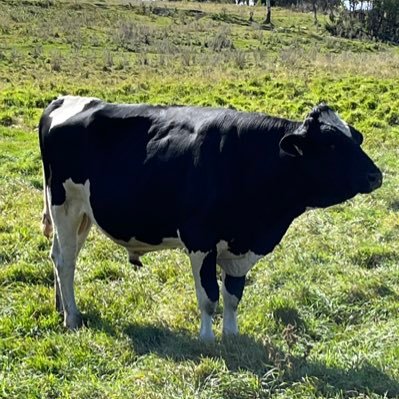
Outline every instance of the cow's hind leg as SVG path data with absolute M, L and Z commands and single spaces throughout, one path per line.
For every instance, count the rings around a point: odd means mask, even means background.
M 54 234 L 52 246 L 51 251 L 51 257 L 54 263 L 55 268 L 54 272 L 55 276 L 54 280 L 55 302 L 55 306 L 57 311 L 64 317 L 64 309 L 61 295 L 60 286 L 58 280 L 56 268 L 57 261 L 60 255 L 60 251 L 57 234 Z M 88 216 L 85 214 L 83 214 L 78 230 L 77 243 L 77 252 L 76 257 L 83 246 L 89 233 L 92 223 Z
M 217 283 L 216 270 L 216 250 L 212 250 L 212 251 L 205 253 L 198 251 L 189 253 L 194 278 L 198 303 L 201 315 L 200 338 L 205 341 L 214 341 L 214 334 L 212 330 L 212 317 L 216 308 L 219 297 L 219 288 Z
M 64 324 L 67 328 L 74 329 L 80 327 L 82 323 L 82 319 L 76 305 L 73 285 L 76 261 L 79 251 L 83 245 L 91 226 L 91 222 L 88 217 L 81 210 L 78 202 L 71 201 L 59 206 L 52 206 L 51 210 L 55 228 L 51 256 L 54 262 L 56 282 L 55 281 L 56 304 L 57 310 L 64 313 Z

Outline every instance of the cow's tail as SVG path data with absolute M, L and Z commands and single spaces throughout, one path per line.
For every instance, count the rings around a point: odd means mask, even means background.
M 46 133 L 46 125 L 45 121 L 46 117 L 46 110 L 40 119 L 39 128 L 39 140 L 42 160 L 43 166 L 43 196 L 44 206 L 42 215 L 41 226 L 42 231 L 44 235 L 49 239 L 53 230 L 53 226 L 50 212 L 49 201 L 49 190 L 51 175 L 50 165 L 47 159 L 45 150 L 44 141 L 44 137 Z
M 48 186 L 46 182 L 46 179 L 43 172 L 44 181 L 43 184 L 43 188 L 44 206 L 42 216 L 42 231 L 44 235 L 48 238 L 50 238 L 53 230 L 52 222 L 50 213 L 48 197 Z

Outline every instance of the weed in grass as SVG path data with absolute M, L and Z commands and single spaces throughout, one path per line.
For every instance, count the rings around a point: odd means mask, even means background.
M 207 45 L 207 47 L 211 48 L 214 51 L 219 52 L 225 49 L 233 49 L 234 47 L 233 43 L 230 37 L 230 30 L 226 28 L 222 28 L 212 37 L 208 40 Z
M 188 67 L 194 63 L 195 61 L 195 56 L 192 51 L 191 49 L 187 49 L 183 51 L 182 51 L 181 55 L 180 53 L 182 65 L 186 67 Z
M 63 59 L 61 53 L 57 51 L 54 51 L 51 55 L 50 64 L 52 71 L 56 72 L 60 72 L 62 68 Z
M 43 46 L 41 45 L 36 45 L 33 49 L 31 53 L 31 56 L 35 59 L 37 59 L 41 57 L 43 53 Z
M 112 52 L 111 52 L 108 50 L 106 50 L 103 55 L 104 61 L 103 70 L 105 71 L 109 71 L 114 65 L 114 58 Z

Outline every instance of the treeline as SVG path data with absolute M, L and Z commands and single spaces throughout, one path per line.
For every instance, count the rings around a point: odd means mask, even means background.
M 373 0 L 369 1 L 351 0 L 349 3 L 349 9 L 344 11 L 342 9 L 337 14 L 336 18 L 330 18 L 330 22 L 326 26 L 327 30 L 335 35 L 350 38 L 369 38 L 392 42 L 399 43 L 399 0 Z
M 314 15 L 315 23 L 318 22 L 318 13 L 327 13 L 330 19 L 326 25 L 327 30 L 333 35 L 351 38 L 367 38 L 399 43 L 399 0 L 269 0 L 262 0 L 263 3 L 271 7 L 275 6 L 284 7 L 292 7 L 306 11 L 312 11 Z

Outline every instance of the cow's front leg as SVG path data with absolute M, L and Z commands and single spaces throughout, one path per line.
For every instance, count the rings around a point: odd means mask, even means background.
M 245 284 L 245 276 L 235 277 L 227 274 L 223 271 L 222 275 L 223 283 L 222 293 L 223 297 L 224 304 L 223 313 L 223 335 L 225 336 L 238 334 L 237 316 L 237 308 L 242 296 Z
M 196 293 L 201 316 L 200 338 L 205 341 L 214 341 L 214 334 L 212 330 L 212 317 L 215 311 L 219 297 L 219 289 L 216 274 L 216 250 L 212 250 L 208 252 L 203 252 L 199 251 L 190 253 L 189 255 L 192 267 L 193 274 L 195 282 Z

